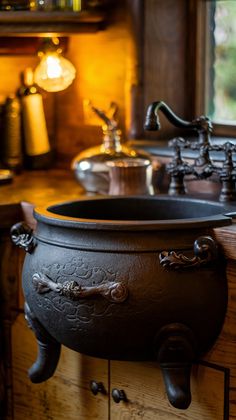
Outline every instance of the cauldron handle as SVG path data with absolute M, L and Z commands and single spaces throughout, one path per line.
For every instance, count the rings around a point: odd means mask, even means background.
M 182 324 L 171 324 L 164 327 L 159 333 L 157 337 L 158 359 L 162 372 L 168 399 L 172 406 L 179 409 L 187 409 L 191 402 L 190 378 L 191 372 L 191 367 L 195 357 L 195 346 L 193 334 L 189 328 Z
M 194 255 L 191 259 L 182 253 L 178 253 L 174 251 L 163 251 L 159 254 L 159 258 L 160 264 L 165 270 L 172 271 L 182 270 L 202 267 L 209 263 L 210 263 L 217 259 L 218 253 L 218 247 L 216 241 L 210 236 L 200 236 L 195 240 L 193 248 L 194 252 Z
M 21 248 L 22 248 L 27 252 L 31 254 L 36 246 L 36 240 L 33 234 L 33 230 L 24 222 L 18 222 L 12 226 L 10 232 L 13 243 Z
M 36 337 L 38 345 L 38 356 L 36 361 L 31 367 L 28 372 L 30 378 L 33 383 L 40 383 L 50 378 L 54 374 L 59 360 L 60 354 L 61 345 L 47 332 L 37 319 L 34 314 L 31 310 L 26 301 L 25 306 L 25 317 L 27 321 L 29 326 L 33 331 Z
M 32 277 L 32 282 L 34 286 L 36 291 L 40 294 L 44 294 L 48 292 L 53 291 L 74 301 L 84 298 L 94 297 L 94 296 L 98 295 L 102 296 L 112 303 L 122 303 L 127 299 L 128 295 L 128 290 L 127 285 L 123 282 L 106 282 L 91 286 L 87 287 L 81 285 L 74 280 L 70 281 L 66 281 L 63 283 L 52 281 L 48 276 L 41 273 L 34 273 Z

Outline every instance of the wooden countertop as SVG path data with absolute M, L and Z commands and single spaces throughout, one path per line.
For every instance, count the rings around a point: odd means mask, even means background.
M 0 185 L 0 204 L 15 204 L 24 201 L 30 202 L 36 205 L 43 205 L 48 202 L 55 201 L 61 201 L 75 199 L 84 192 L 82 189 L 73 177 L 73 173 L 69 170 L 46 170 L 44 171 L 28 171 L 14 177 L 12 183 L 3 185 Z
M 50 170 L 46 171 L 26 171 L 20 175 L 15 176 L 12 183 L 0 186 L 0 228 L 8 227 L 20 220 L 24 214 L 27 222 L 33 225 L 32 216 L 32 212 L 33 206 L 40 206 L 48 203 L 75 200 L 80 196 L 85 194 L 84 190 L 78 184 L 70 170 Z M 226 257 L 232 259 L 236 259 L 236 218 L 232 225 L 220 228 L 214 230 L 216 239 L 220 243 L 224 250 Z
M 218 242 L 222 247 L 225 255 L 227 258 L 236 260 L 236 220 L 233 220 L 233 221 L 232 225 L 214 229 L 215 237 Z
M 73 200 L 84 194 L 83 190 L 75 180 L 72 172 L 65 170 L 50 170 L 46 171 L 26 171 L 19 175 L 15 175 L 12 182 L 4 185 L 0 185 L 0 228 L 7 228 L 23 218 L 22 209 L 25 217 L 30 224 L 33 222 L 29 220 L 33 206 L 44 205 L 47 203 Z

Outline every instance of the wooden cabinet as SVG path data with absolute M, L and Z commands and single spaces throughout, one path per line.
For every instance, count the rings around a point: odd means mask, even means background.
M 16 319 L 12 327 L 12 397 L 13 405 L 9 411 L 7 419 L 22 420 L 29 418 L 33 420 L 63 420 L 66 416 L 67 420 L 109 420 L 152 420 L 156 419 L 171 420 L 185 419 L 192 420 L 226 420 L 228 399 L 227 389 L 228 371 L 218 366 L 205 363 L 194 366 L 192 374 L 192 403 L 186 411 L 175 410 L 169 403 L 167 399 L 160 370 L 157 363 L 129 362 L 108 361 L 84 356 L 63 347 L 59 364 L 54 377 L 44 383 L 36 385 L 31 383 L 27 375 L 27 369 L 34 362 L 37 350 L 33 333 L 29 330 L 22 313 Z M 106 393 L 93 394 L 90 388 L 91 380 L 102 383 Z M 114 402 L 111 394 L 114 389 L 124 391 L 127 401 Z
M 27 370 L 35 360 L 37 349 L 35 339 L 32 333 L 27 326 L 22 313 L 16 319 L 12 327 L 12 371 L 13 379 L 12 386 L 13 400 L 14 402 L 9 419 L 20 420 L 30 419 L 31 420 L 64 420 L 65 418 L 69 420 L 103 420 L 108 419 L 108 361 L 104 360 L 99 360 L 82 355 L 63 347 L 58 367 L 54 376 L 46 382 L 41 384 L 32 384 L 27 375 Z M 90 380 L 103 383 L 106 394 L 99 393 L 94 396 L 90 389 Z
M 156 363 L 118 362 L 111 362 L 110 375 L 110 388 L 123 389 L 127 398 L 127 402 L 121 402 L 118 404 L 111 400 L 110 420 L 117 420 L 121 418 L 124 420 L 152 420 L 156 419 L 171 420 L 185 419 L 192 420 L 225 420 L 224 412 L 225 408 L 225 382 L 225 372 L 217 367 L 211 366 L 197 365 L 193 367 L 191 386 L 192 392 L 192 402 L 189 408 L 185 411 L 181 411 L 173 408 L 169 403 L 166 396 L 160 369 Z
M 192 403 L 188 410 L 180 411 L 173 408 L 167 400 L 160 370 L 156 363 L 126 362 L 109 361 L 84 356 L 63 347 L 59 365 L 53 378 L 44 383 L 37 385 L 31 383 L 27 375 L 27 370 L 35 359 L 37 348 L 33 334 L 27 327 L 23 314 L 19 314 L 12 327 L 12 399 L 14 403 L 8 413 L 8 419 L 21 420 L 28 418 L 32 420 L 62 420 L 65 416 L 70 420 L 80 419 L 85 420 L 104 420 L 108 419 L 113 420 L 151 420 L 155 419 L 172 420 L 178 419 L 199 420 L 226 420 L 228 399 L 227 388 L 228 370 L 211 364 L 201 364 L 194 366 L 192 374 Z M 111 397 L 112 389 L 123 390 L 128 400 L 115 403 Z M 95 395 L 91 392 L 90 385 L 91 380 L 102 383 L 106 392 Z

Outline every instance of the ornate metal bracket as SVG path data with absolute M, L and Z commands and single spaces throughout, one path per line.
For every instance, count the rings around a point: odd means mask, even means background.
M 212 146 L 212 149 L 218 151 L 224 151 L 225 159 L 221 168 L 217 168 L 217 172 L 219 176 L 220 180 L 222 184 L 221 191 L 219 199 L 220 202 L 228 202 L 236 200 L 235 180 L 236 174 L 236 167 L 233 160 L 233 155 L 236 151 L 235 145 L 230 142 L 226 142 L 224 145 Z
M 19 222 L 12 226 L 10 233 L 11 234 L 11 238 L 14 244 L 24 249 L 27 253 L 32 253 L 37 244 L 35 237 L 33 235 L 33 230 L 24 222 Z
M 82 286 L 75 281 L 67 281 L 63 283 L 57 283 L 53 281 L 48 277 L 41 273 L 35 273 L 32 277 L 32 281 L 36 290 L 39 294 L 43 294 L 52 291 L 56 292 L 64 296 L 73 300 L 77 300 L 82 298 L 86 298 L 97 295 L 101 295 L 108 300 L 113 303 L 121 303 L 127 299 L 128 295 L 128 289 L 126 285 L 122 282 L 112 282 L 102 283 L 98 285 L 89 287 Z
M 161 266 L 167 270 L 180 270 L 192 268 L 198 268 L 205 265 L 210 262 L 216 259 L 218 253 L 218 249 L 217 244 L 212 237 L 208 236 L 201 236 L 195 240 L 194 245 L 194 254 L 195 254 L 193 258 L 189 258 L 181 253 L 177 253 L 174 251 L 162 251 L 159 255 L 159 259 Z

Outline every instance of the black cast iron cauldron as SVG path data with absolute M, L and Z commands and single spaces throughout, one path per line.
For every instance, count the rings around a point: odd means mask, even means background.
M 11 231 L 13 241 L 27 251 L 23 271 L 23 288 L 26 302 L 25 307 L 26 318 L 36 335 L 39 346 L 39 356 L 29 372 L 32 382 L 41 382 L 52 376 L 57 365 L 61 344 L 79 352 L 96 357 L 120 360 L 158 360 L 162 369 L 169 401 L 177 408 L 187 408 L 191 401 L 190 386 L 190 372 L 192 363 L 212 346 L 218 335 L 223 324 L 227 303 L 227 286 L 224 261 L 212 235 L 212 228 L 230 224 L 232 219 L 222 214 L 223 208 L 221 204 L 192 199 L 159 196 L 155 197 L 101 197 L 85 198 L 72 202 L 58 204 L 36 209 L 34 214 L 38 223 L 35 234 L 23 223 L 14 224 Z

